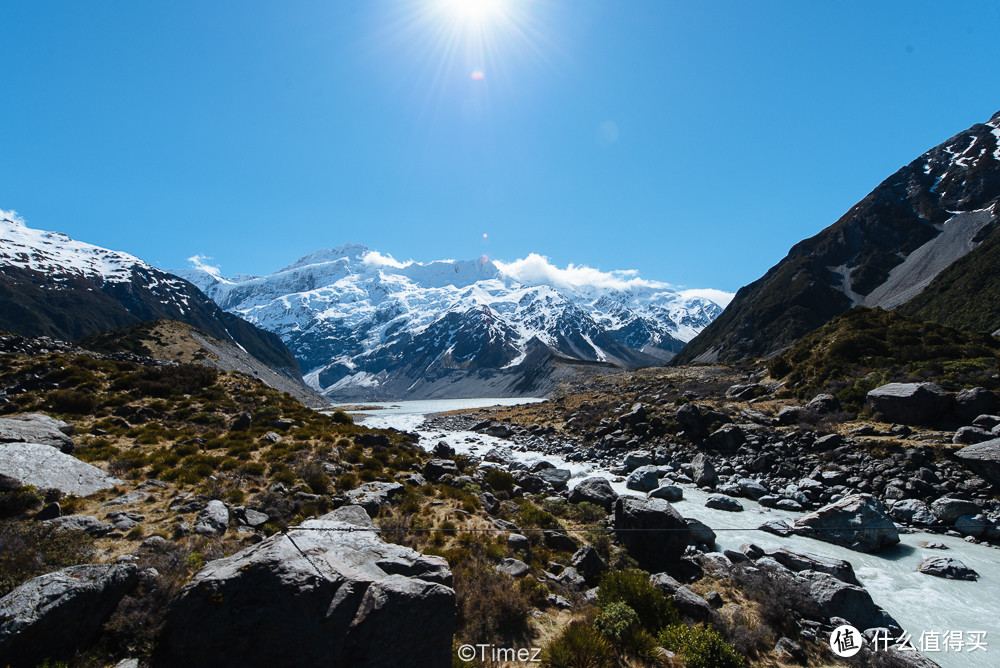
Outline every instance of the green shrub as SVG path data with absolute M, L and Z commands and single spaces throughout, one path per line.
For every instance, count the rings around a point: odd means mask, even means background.
M 88 415 L 93 413 L 99 402 L 96 395 L 75 390 L 55 390 L 47 394 L 47 404 L 50 410 L 57 413 L 80 415 Z
M 545 648 L 541 655 L 542 665 L 548 668 L 611 668 L 616 665 L 616 657 L 612 646 L 601 633 L 591 626 L 583 622 L 575 621 L 565 628 L 559 636 Z
M 601 579 L 598 594 L 598 606 L 604 610 L 613 603 L 620 602 L 625 604 L 637 613 L 642 627 L 651 633 L 658 633 L 664 626 L 679 623 L 679 617 L 673 606 L 657 588 L 650 583 L 648 572 L 638 569 L 625 569 L 606 573 Z
M 489 469 L 484 476 L 485 481 L 494 491 L 501 492 L 505 492 L 509 493 L 513 491 L 515 484 L 514 476 L 509 472 L 498 469 Z
M 0 521 L 0 577 L 0 596 L 4 596 L 17 586 L 34 577 L 73 565 L 90 563 L 94 555 L 94 540 L 83 531 L 61 530 L 35 522 Z
M 594 621 L 594 627 L 610 640 L 618 644 L 629 630 L 640 625 L 639 615 L 630 607 L 622 601 L 614 601 L 603 608 Z
M 336 410 L 330 415 L 333 421 L 338 424 L 354 424 L 353 418 L 342 410 Z
M 674 624 L 665 628 L 659 635 L 659 639 L 663 646 L 682 655 L 687 668 L 742 668 L 745 664 L 744 658 L 711 627 L 691 627 L 681 624 Z

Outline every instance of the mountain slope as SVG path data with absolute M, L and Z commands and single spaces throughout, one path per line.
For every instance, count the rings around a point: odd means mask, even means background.
M 127 253 L 109 250 L 71 239 L 65 235 L 28 228 L 15 213 L 0 211 L 0 329 L 25 336 L 47 336 L 67 340 L 76 340 L 89 335 L 150 320 L 163 319 L 180 320 L 220 340 L 233 342 L 268 366 L 292 379 L 301 379 L 296 361 L 278 337 L 222 310 L 191 283 L 155 268 Z
M 525 280 L 510 266 L 480 258 L 472 261 L 400 262 L 354 244 L 314 252 L 269 276 L 224 278 L 213 268 L 202 265 L 177 272 L 203 289 L 224 308 L 282 337 L 299 361 L 311 386 L 333 399 L 360 400 L 460 396 L 502 396 L 545 392 L 561 374 L 548 367 L 587 369 L 591 364 L 631 368 L 665 363 L 722 310 L 720 306 L 702 297 L 686 296 L 660 283 L 612 277 L 600 285 L 547 279 Z
M 785 258 L 756 281 L 741 289 L 723 314 L 687 345 L 674 362 L 731 361 L 747 357 L 764 356 L 790 345 L 804 335 L 852 306 L 895 308 L 920 294 L 942 271 L 977 248 L 1000 215 L 1000 112 L 987 123 L 978 124 L 935 147 L 892 175 L 830 227 L 794 246 Z

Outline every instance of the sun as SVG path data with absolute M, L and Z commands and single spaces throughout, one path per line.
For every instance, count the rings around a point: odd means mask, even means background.
M 509 3 L 504 0 L 439 0 L 443 11 L 458 23 L 471 27 L 482 28 L 495 21 L 501 21 L 505 19 Z

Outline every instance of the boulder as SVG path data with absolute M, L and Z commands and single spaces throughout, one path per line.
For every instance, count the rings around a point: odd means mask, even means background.
M 674 485 L 663 485 L 649 492 L 648 495 L 651 498 L 660 498 L 672 503 L 680 501 L 683 499 L 683 490 L 681 487 Z
M 50 488 L 58 489 L 65 494 L 85 497 L 124 482 L 107 474 L 100 469 L 63 452 L 50 445 L 35 443 L 7 443 L 0 446 L 0 470 L 5 476 L 17 480 L 20 485 L 32 485 L 39 489 Z
M 810 570 L 804 570 L 795 576 L 807 585 L 810 597 L 818 604 L 821 613 L 825 618 L 841 617 L 859 629 L 878 627 L 898 629 L 899 625 L 891 615 L 876 605 L 865 588 L 845 582 L 828 573 Z
M 516 484 L 528 492 L 535 494 L 550 493 L 553 491 L 552 487 L 545 479 L 541 477 L 541 473 L 537 474 L 533 474 L 523 470 L 519 470 L 514 473 L 514 477 Z
M 969 424 L 979 416 L 992 413 L 997 405 L 997 397 L 992 391 L 981 387 L 961 390 L 956 396 L 955 401 L 954 412 L 955 418 L 963 424 Z
M 984 534 L 989 526 L 989 522 L 983 514 L 976 515 L 962 515 L 956 519 L 954 525 L 956 530 L 964 536 L 970 536 L 978 538 Z
M 626 487 L 629 489 L 642 492 L 649 492 L 659 487 L 659 470 L 656 466 L 647 465 L 638 468 L 630 474 L 626 480 Z
M 495 463 L 507 466 L 511 464 L 514 460 L 513 452 L 508 447 L 493 447 L 483 457 L 483 461 Z
M 439 480 L 443 475 L 448 474 L 457 477 L 460 473 L 454 461 L 449 459 L 431 459 L 424 464 L 423 473 L 428 480 L 435 481 Z
M 581 481 L 570 491 L 569 501 L 573 503 L 589 502 L 599 506 L 610 512 L 619 496 L 613 489 L 607 479 L 602 477 L 591 477 Z
M 915 499 L 906 499 L 895 502 L 890 510 L 890 515 L 897 520 L 904 523 L 919 526 L 927 526 L 935 523 L 937 519 L 927 504 L 922 501 Z
M 722 495 L 712 495 L 705 501 L 705 507 L 732 512 L 742 512 L 744 509 L 741 503 L 734 498 Z
M 62 421 L 40 414 L 25 414 L 0 418 L 0 444 L 13 442 L 28 443 L 37 443 L 54 447 L 65 453 L 73 452 L 74 442 L 70 436 L 74 431 L 74 427 Z
M 389 665 L 450 666 L 456 607 L 451 572 L 443 558 L 424 556 L 411 549 L 383 541 L 364 511 L 356 506 L 345 506 L 316 520 L 309 520 L 285 533 L 275 535 L 229 557 L 210 562 L 185 585 L 167 616 L 153 665 L 195 668 L 223 665 L 246 666 L 385 666 Z
M 372 517 L 378 514 L 380 509 L 400 500 L 406 490 L 400 483 L 374 482 L 368 482 L 346 493 L 350 503 L 360 506 Z
M 1000 485 L 1000 438 L 993 439 L 965 447 L 956 452 L 955 456 L 971 470 L 994 485 Z
M 196 518 L 194 527 L 193 529 L 195 533 L 206 535 L 222 535 L 228 530 L 229 524 L 229 512 L 224 503 L 218 500 L 212 500 L 207 503 L 205 508 L 200 511 Z
M 882 504 L 873 496 L 866 494 L 850 495 L 796 520 L 794 526 L 801 533 L 819 540 L 836 544 L 855 550 L 865 552 L 875 552 L 899 542 L 898 531 Z
M 531 549 L 530 540 L 527 536 L 517 533 L 510 533 L 507 538 L 507 544 L 510 549 L 515 552 L 529 553 Z
M 714 546 L 717 535 L 709 526 L 694 518 L 685 518 L 685 522 L 691 531 L 691 544 L 696 546 L 700 543 L 710 547 Z
M 567 535 L 553 530 L 545 530 L 543 533 L 543 542 L 547 548 L 558 551 L 575 552 L 577 549 L 576 541 Z
M 806 405 L 805 409 L 811 413 L 822 415 L 836 412 L 841 410 L 841 405 L 839 400 L 834 396 L 830 394 L 819 394 Z
M 628 550 L 630 555 L 638 561 L 644 569 L 657 571 L 664 570 L 667 566 L 677 561 L 690 541 L 691 532 L 683 518 L 668 502 L 661 499 L 638 498 L 629 496 L 621 496 L 615 503 L 614 528 L 620 541 Z
M 653 457 L 649 452 L 641 451 L 634 451 L 629 453 L 624 457 L 623 466 L 628 472 L 631 472 L 642 466 L 647 466 L 653 464 Z
M 709 435 L 707 442 L 708 446 L 717 450 L 729 452 L 734 451 L 746 442 L 746 438 L 742 429 L 737 425 L 731 423 L 722 425 L 719 429 Z
M 710 460 L 702 453 L 698 453 L 693 458 L 691 464 L 691 476 L 696 485 L 700 487 L 710 487 L 714 488 L 718 483 L 719 479 L 716 471 Z
M 919 572 L 948 579 L 969 580 L 973 581 L 979 579 L 979 574 L 959 560 L 951 557 L 929 557 L 922 562 L 918 568 Z
M 585 545 L 578 550 L 574 554 L 570 565 L 584 578 L 588 586 L 596 586 L 599 582 L 601 576 L 608 568 L 606 563 L 594 548 L 589 545 Z
M 74 514 L 43 521 L 44 525 L 53 527 L 57 530 L 71 530 L 82 531 L 94 537 L 101 537 L 114 530 L 113 524 L 103 522 L 95 517 L 86 515 Z
M 716 617 L 713 608 L 706 600 L 687 587 L 666 573 L 657 573 L 650 577 L 651 584 L 662 592 L 665 597 L 672 602 L 674 606 L 681 615 L 694 621 L 707 622 Z
M 826 573 L 844 582 L 862 587 L 855 574 L 852 565 L 847 561 L 806 552 L 798 553 L 785 548 L 780 548 L 775 550 L 768 551 L 764 554 L 792 571 L 797 572 L 808 570 Z
M 567 469 L 557 468 L 546 468 L 534 474 L 550 485 L 554 490 L 559 491 L 566 489 L 569 480 L 571 476 L 571 472 Z
M 952 442 L 956 444 L 974 444 L 994 439 L 995 435 L 991 431 L 975 426 L 965 426 L 958 429 L 953 437 Z
M 952 408 L 955 399 L 940 386 L 930 383 L 889 383 L 868 392 L 867 397 L 868 402 L 876 413 L 881 413 L 886 421 L 908 424 L 927 424 L 936 422 L 945 416 Z
M 0 599 L 0 665 L 37 666 L 47 659 L 56 660 L 69 659 L 77 649 L 84 648 L 92 640 L 123 597 L 139 582 L 138 567 L 128 564 L 74 566 L 40 576 L 26 582 Z
M 939 521 L 945 524 L 952 524 L 960 517 L 964 515 L 975 515 L 983 510 L 973 502 L 968 500 L 948 497 L 942 497 L 932 502 L 930 506 L 931 511 Z
M 704 419 L 699 408 L 694 404 L 689 403 L 681 406 L 676 413 L 676 421 L 686 430 L 698 432 L 704 430 Z
M 529 574 L 530 568 L 523 562 L 517 559 L 509 558 L 505 558 L 501 563 L 496 566 L 497 570 L 515 578 L 522 578 Z
M 242 412 L 236 416 L 230 426 L 230 430 L 235 431 L 244 431 L 249 430 L 252 426 L 252 415 L 248 412 Z
M 741 494 L 747 498 L 755 500 L 767 495 L 768 491 L 766 487 L 759 482 L 749 478 L 740 478 L 735 482 Z

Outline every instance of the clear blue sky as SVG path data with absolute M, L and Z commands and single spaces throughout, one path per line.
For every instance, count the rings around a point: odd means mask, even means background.
M 561 267 L 572 262 L 604 269 L 637 269 L 643 277 L 688 286 L 734 290 L 760 276 L 795 243 L 829 225 L 882 180 L 927 149 L 1000 109 L 1000 2 L 899 1 L 675 2 L 664 0 L 490 0 L 479 20 L 445 0 L 338 0 L 326 2 L 0 0 L 3 43 L 0 59 L 0 208 L 18 210 L 30 225 L 132 253 L 164 268 L 181 267 L 192 254 L 212 256 L 225 273 L 268 273 L 317 248 L 355 241 L 402 259 L 495 257 L 509 261 L 537 251 Z

